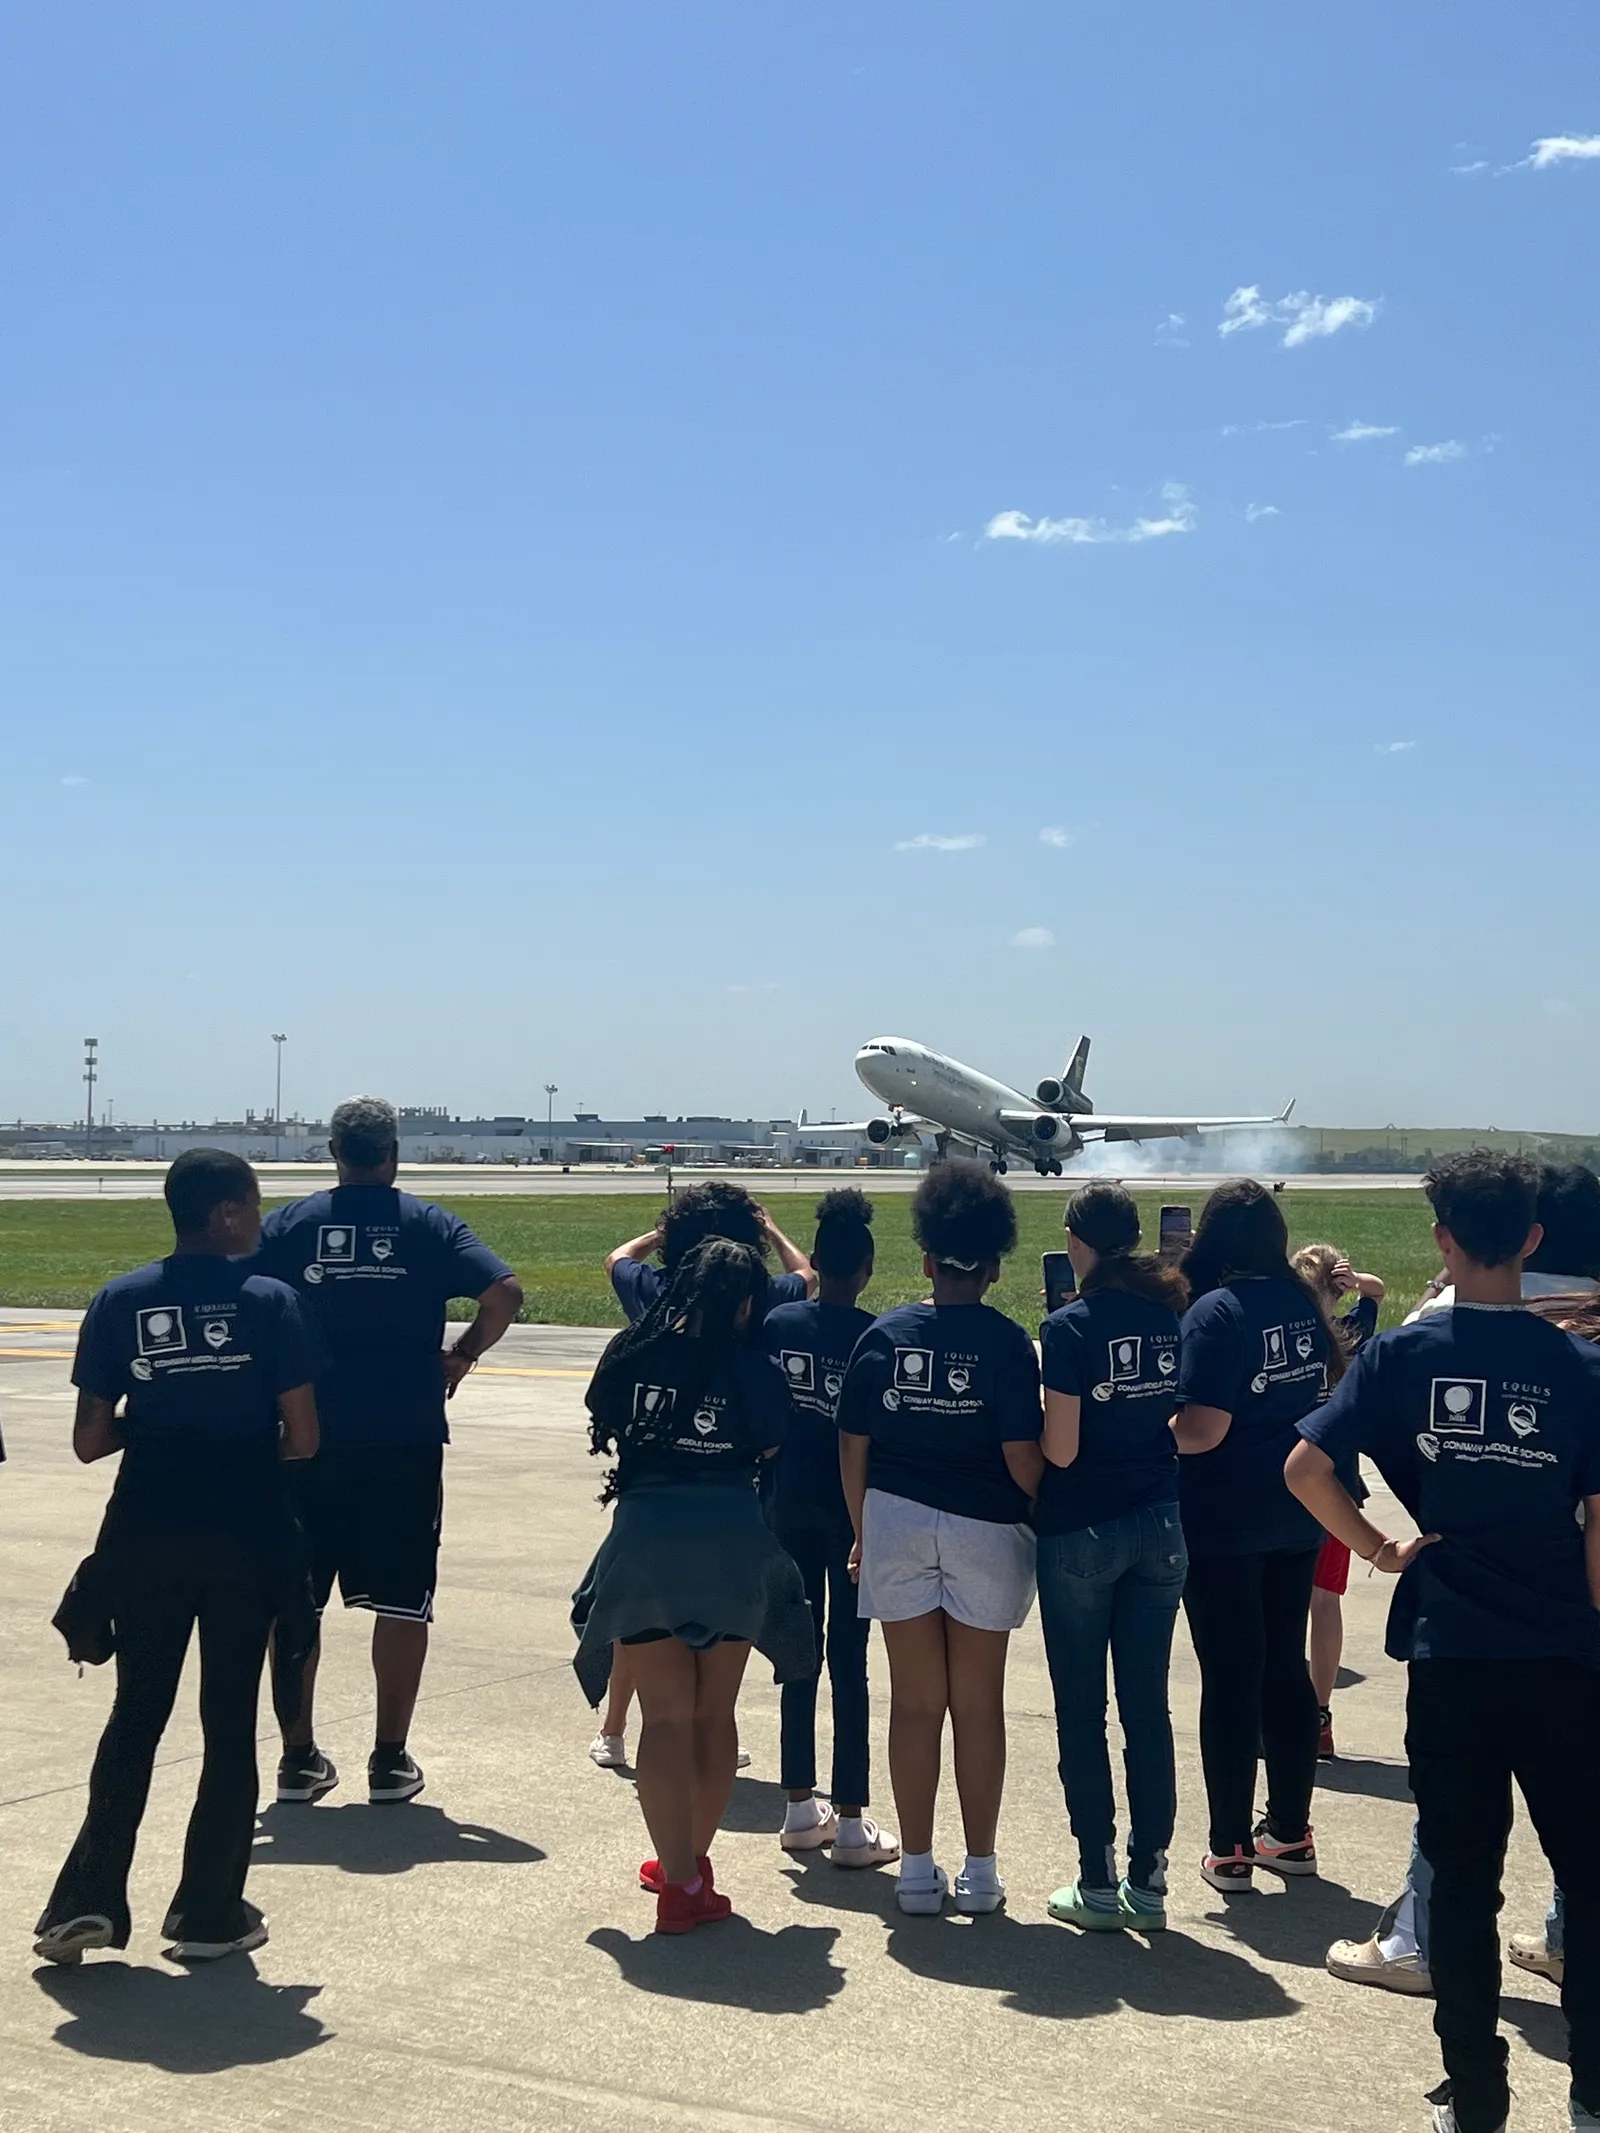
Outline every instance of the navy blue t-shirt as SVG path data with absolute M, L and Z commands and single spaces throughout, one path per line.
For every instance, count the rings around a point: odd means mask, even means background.
M 953 1306 L 918 1303 L 896 1309 L 873 1321 L 853 1351 L 840 1398 L 838 1429 L 870 1440 L 868 1487 L 953 1514 L 994 1523 L 1023 1523 L 1029 1516 L 1029 1499 L 1009 1474 L 1001 1446 L 1013 1442 L 1037 1442 L 1042 1430 L 1039 1371 L 1032 1341 L 1017 1323 L 986 1304 Z
M 630 1324 L 637 1323 L 660 1297 L 668 1280 L 666 1270 L 655 1263 L 624 1258 L 612 1265 L 610 1278 L 617 1300 Z M 807 1278 L 798 1272 L 769 1277 L 766 1304 L 752 1317 L 756 1328 L 771 1310 L 782 1304 L 806 1300 Z
M 1176 1313 L 1158 1302 L 1107 1287 L 1077 1299 L 1046 1318 L 1041 1328 L 1044 1388 L 1080 1399 L 1079 1448 L 1075 1461 L 1065 1469 L 1047 1462 L 1033 1521 L 1039 1533 L 1071 1533 L 1148 1505 L 1178 1500 L 1178 1455 L 1169 1423 L 1177 1406 L 1180 1330 Z
M 325 1449 L 448 1442 L 442 1358 L 447 1304 L 453 1299 L 474 1299 L 512 1270 L 455 1215 L 392 1187 L 361 1184 L 320 1192 L 267 1214 L 255 1268 L 289 1283 L 301 1297 L 327 1359 L 316 1386 Z
M 1600 1351 L 1519 1307 L 1457 1305 L 1379 1336 L 1362 1354 L 1326 1406 L 1301 1422 L 1299 1432 L 1337 1462 L 1366 1453 L 1422 1531 L 1441 1535 L 1401 1575 L 1391 1606 L 1385 1647 L 1394 1658 L 1573 1658 L 1600 1667 L 1600 1615 L 1590 1601 L 1577 1505 L 1600 1493 Z
M 783 1304 L 766 1315 L 764 1341 L 786 1384 L 795 1414 L 777 1464 L 772 1516 L 777 1525 L 845 1537 L 852 1531 L 842 1486 L 836 1416 L 846 1370 L 858 1339 L 873 1323 L 872 1314 L 856 1307 L 808 1301 Z
M 92 1300 L 81 1327 L 71 1381 L 82 1391 L 126 1407 L 117 1427 L 125 1445 L 112 1502 L 112 1521 L 170 1530 L 217 1525 L 231 1531 L 251 1530 L 282 1504 L 277 1396 L 314 1380 L 318 1360 L 312 1336 L 294 1293 L 282 1283 L 249 1271 L 244 1262 L 185 1252 L 111 1280 Z
M 1377 1333 L 1380 1308 L 1376 1300 L 1358 1294 L 1353 1306 L 1335 1319 L 1335 1326 L 1345 1339 L 1352 1353 L 1358 1353 Z
M 1296 1424 L 1326 1397 L 1329 1336 L 1320 1313 L 1297 1284 L 1280 1278 L 1237 1279 L 1200 1297 L 1182 1320 L 1179 1403 L 1210 1406 L 1233 1417 L 1223 1442 L 1209 1452 L 1179 1458 L 1181 1516 L 1188 1550 L 1193 1557 L 1304 1550 L 1321 1545 L 1323 1530 L 1290 1493 L 1283 1479 L 1284 1464 L 1296 1441 Z
M 779 1369 L 763 1352 L 743 1345 L 707 1371 L 697 1339 L 687 1335 L 665 1335 L 640 1351 L 634 1376 L 609 1388 L 609 1397 L 623 1401 L 623 1415 L 642 1426 L 633 1438 L 623 1435 L 616 1476 L 618 1494 L 644 1481 L 682 1485 L 730 1484 L 749 1489 L 767 1452 L 783 1444 L 793 1414 Z

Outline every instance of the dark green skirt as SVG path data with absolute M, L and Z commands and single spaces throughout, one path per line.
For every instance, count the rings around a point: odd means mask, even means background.
M 754 1488 L 740 1485 L 641 1483 L 616 1500 L 611 1529 L 574 1596 L 571 1620 L 580 1640 L 573 1664 L 590 1706 L 601 1704 L 609 1684 L 613 1641 L 659 1636 L 675 1637 L 700 1649 L 728 1639 L 748 1641 L 771 1661 L 777 1683 L 805 1677 L 817 1669 L 816 1635 L 799 1571 L 764 1521 Z

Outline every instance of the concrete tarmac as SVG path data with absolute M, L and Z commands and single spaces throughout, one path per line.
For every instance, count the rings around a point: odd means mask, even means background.
M 564 1170 L 543 1165 L 404 1165 L 398 1180 L 401 1188 L 424 1197 L 456 1198 L 490 1194 L 579 1196 L 663 1193 L 668 1173 L 661 1166 L 611 1166 Z M 168 1165 L 164 1162 L 61 1163 L 0 1160 L 0 1200 L 159 1199 Z M 823 1170 L 810 1166 L 798 1168 L 675 1169 L 673 1179 L 679 1186 L 715 1177 L 742 1184 L 758 1194 L 812 1192 L 842 1183 L 860 1184 L 876 1192 L 913 1192 L 924 1173 L 918 1170 Z M 331 1186 L 337 1181 L 332 1164 L 255 1163 L 265 1198 L 292 1198 Z M 1285 1173 L 1284 1188 L 1296 1191 L 1418 1190 L 1417 1175 Z M 1130 1169 L 1124 1181 L 1143 1190 L 1202 1194 L 1231 1173 L 1137 1173 Z M 1070 1164 L 1062 1178 L 1043 1178 L 1013 1165 L 1006 1178 L 1013 1191 L 1065 1193 L 1090 1175 L 1122 1173 L 1077 1171 Z
M 192 1672 L 164 1744 L 133 1875 L 134 1942 L 67 1972 L 34 1962 L 30 1930 L 81 1816 L 88 1769 L 110 1699 L 109 1669 L 75 1674 L 48 1619 L 93 1534 L 113 1471 L 70 1458 L 72 1312 L 0 1312 L 0 1522 L 6 1535 L 0 1584 L 0 2127 L 38 2132 L 463 2133 L 897 2133 L 1241 2127 L 1284 2133 L 1396 2133 L 1428 2123 L 1421 2092 L 1440 2077 L 1427 2003 L 1335 1983 L 1321 1966 L 1331 1939 L 1365 1934 L 1404 1870 L 1411 1816 L 1401 1751 L 1403 1675 L 1380 1651 L 1388 1581 L 1358 1575 L 1347 1603 L 1349 1680 L 1336 1701 L 1341 1760 L 1324 1768 L 1315 1814 L 1323 1877 L 1222 1898 L 1197 1878 L 1204 1837 L 1193 1656 L 1180 1626 L 1172 1686 L 1182 1794 L 1167 1934 L 1082 1937 L 1046 1917 L 1046 1896 L 1075 1871 L 1057 1783 L 1050 1694 L 1036 1618 L 1015 1638 L 1009 1683 L 1011 1761 L 1000 1846 L 1009 1909 L 983 1919 L 899 1917 L 888 1874 L 853 1875 L 781 1854 L 777 1695 L 755 1658 L 740 1711 L 753 1766 L 738 1782 L 716 1858 L 739 1917 L 682 1941 L 657 1939 L 634 1875 L 647 1846 L 630 1782 L 586 1760 L 594 1724 L 570 1673 L 569 1596 L 604 1528 L 581 1396 L 604 1333 L 517 1326 L 454 1402 L 439 1618 L 412 1741 L 429 1781 L 417 1803 L 371 1810 L 361 1781 L 372 1728 L 363 1616 L 329 1615 L 317 1730 L 346 1779 L 316 1808 L 263 1807 L 250 1892 L 271 1920 L 267 1947 L 187 1976 L 162 1961 L 156 1930 L 172 1889 L 198 1765 Z M 1520 2126 L 1564 2125 L 1563 2028 L 1553 1988 L 1509 1969 L 1503 2005 Z M 1524 1825 L 1513 1836 L 1505 1930 L 1537 1925 L 1549 1882 Z M 894 1822 L 883 1745 L 887 1669 L 873 1640 L 876 1814 Z M 947 1774 L 938 1856 L 960 1865 L 959 1824 Z M 1404 1532 L 1403 1514 L 1380 1494 L 1375 1515 Z M 277 1746 L 262 1726 L 262 1772 L 270 1781 Z

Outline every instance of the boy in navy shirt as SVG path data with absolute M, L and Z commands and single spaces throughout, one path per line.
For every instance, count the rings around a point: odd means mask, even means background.
M 257 1801 L 255 1730 L 260 1675 L 293 1524 L 279 1458 L 308 1460 L 317 1450 L 313 1344 L 293 1292 L 243 1265 L 260 1232 L 260 1199 L 254 1172 L 238 1156 L 197 1148 L 177 1158 L 164 1184 L 177 1238 L 172 1256 L 109 1282 L 93 1300 L 82 1324 L 72 1380 L 79 1390 L 72 1445 L 85 1463 L 122 1452 L 94 1563 L 115 1628 L 117 1691 L 91 1774 L 87 1815 L 38 1926 L 37 1955 L 71 1965 L 89 1948 L 127 1946 L 132 1928 L 126 1886 L 154 1763 L 196 1624 L 201 1646 L 204 1759 L 178 1887 L 163 1928 L 174 1960 L 204 1960 L 258 1947 L 268 1939 L 262 1915 L 243 1900 Z
M 836 1417 L 845 1374 L 855 1344 L 874 1321 L 856 1302 L 874 1274 L 873 1205 L 861 1191 L 843 1187 L 822 1198 L 811 1259 L 820 1281 L 817 1300 L 782 1304 L 765 1319 L 764 1339 L 788 1386 L 794 1414 L 777 1461 L 770 1516 L 773 1529 L 801 1571 L 818 1638 L 818 1670 L 782 1689 L 781 1781 L 790 1796 L 780 1843 L 787 1852 L 830 1847 L 833 1865 L 868 1868 L 898 1858 L 898 1842 L 865 1817 L 869 1767 L 867 1658 L 868 1622 L 860 1615 L 850 1564 L 854 1533 L 842 1485 Z M 825 1650 L 834 1723 L 831 1805 L 816 1800 L 815 1703 Z
M 769 1280 L 767 1308 L 804 1300 L 816 1292 L 817 1282 L 811 1262 L 781 1231 L 767 1212 L 743 1187 L 713 1179 L 682 1189 L 663 1213 L 655 1229 L 618 1246 L 606 1257 L 606 1270 L 618 1302 L 630 1324 L 636 1323 L 661 1295 L 673 1272 L 699 1243 L 711 1235 L 754 1246 L 764 1257 L 770 1247 L 784 1271 Z M 757 1330 L 764 1315 L 756 1316 Z
M 1387 1651 L 1410 1664 L 1407 1743 L 1421 1849 L 1433 1867 L 1430 1965 L 1447 2082 L 1432 2096 L 1437 2133 L 1499 2133 L 1509 2108 L 1505 2045 L 1497 2032 L 1500 1961 L 1495 1922 L 1515 1777 L 1567 1902 L 1563 2008 L 1569 2024 L 1572 2126 L 1600 2128 L 1600 1872 L 1589 1826 L 1600 1766 L 1600 1353 L 1521 1307 L 1522 1261 L 1538 1245 L 1536 1165 L 1482 1151 L 1438 1163 L 1425 1179 L 1454 1305 L 1373 1341 L 1325 1408 L 1305 1419 L 1285 1477 L 1311 1513 L 1366 1561 L 1400 1578 L 1390 1611 Z M 1422 1530 L 1407 1543 L 1390 1540 L 1366 1519 L 1338 1480 L 1336 1468 L 1364 1452 Z
M 399 1154 L 396 1111 L 381 1099 L 359 1096 L 337 1106 L 330 1124 L 339 1185 L 269 1213 L 263 1228 L 259 1267 L 297 1290 L 326 1356 L 316 1389 L 323 1434 L 322 1453 L 299 1478 L 300 1508 L 311 1544 L 317 1603 L 324 1608 L 337 1576 L 345 1605 L 374 1613 L 372 1657 L 377 1689 L 376 1737 L 367 1772 L 372 1804 L 400 1803 L 423 1789 L 423 1773 L 405 1745 L 427 1651 L 438 1562 L 447 1399 L 518 1314 L 524 1294 L 510 1268 L 455 1215 L 394 1189 Z M 307 1668 L 300 1721 L 287 1731 L 276 1791 L 279 1802 L 311 1803 L 337 1783 L 337 1771 L 314 1740 L 315 1651 Z M 476 1298 L 477 1316 L 448 1349 L 443 1345 L 448 1302 Z

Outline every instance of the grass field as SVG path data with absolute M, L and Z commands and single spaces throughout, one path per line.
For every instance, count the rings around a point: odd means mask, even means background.
M 656 1194 L 622 1197 L 468 1197 L 448 1203 L 515 1268 L 528 1293 L 523 1318 L 543 1323 L 606 1326 L 622 1323 L 603 1270 L 603 1257 L 615 1244 L 652 1226 L 662 1200 Z M 103 1282 L 170 1249 L 170 1229 L 161 1203 L 41 1202 L 0 1204 L 0 1304 L 36 1307 L 84 1305 Z M 1389 1286 L 1382 1323 L 1394 1323 L 1413 1305 L 1437 1263 L 1422 1193 L 1402 1190 L 1290 1192 L 1282 1196 L 1295 1244 L 1323 1238 L 1343 1249 L 1360 1269 L 1379 1273 Z M 1020 1243 L 992 1300 L 1030 1326 L 1039 1314 L 1040 1253 L 1060 1247 L 1066 1193 L 1019 1196 Z M 878 1273 L 863 1302 L 878 1311 L 927 1292 L 910 1234 L 908 1198 L 894 1193 L 877 1201 Z M 813 1194 L 778 1194 L 767 1200 L 775 1221 L 799 1243 L 809 1245 L 816 1201 Z M 1145 1234 L 1154 1239 L 1161 1194 L 1140 1194 Z

